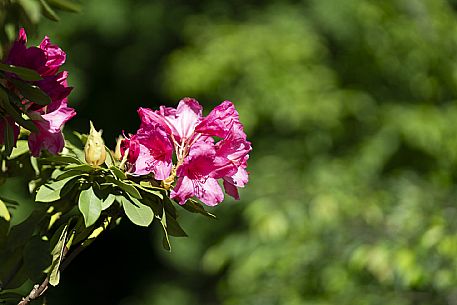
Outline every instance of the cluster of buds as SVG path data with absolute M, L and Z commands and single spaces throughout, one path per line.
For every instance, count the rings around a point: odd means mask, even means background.
M 50 102 L 46 105 L 40 104 L 21 95 L 14 80 L 18 80 L 25 81 L 18 76 L 12 73 L 8 76 L 14 81 L 7 81 L 2 85 L 6 86 L 9 90 L 16 93 L 20 99 L 21 109 L 32 120 L 37 130 L 32 130 L 28 140 L 30 151 L 33 156 L 39 156 L 42 150 L 47 150 L 54 154 L 61 152 L 65 144 L 63 136 L 61 131 L 64 124 L 76 114 L 75 110 L 67 106 L 67 97 L 73 89 L 67 85 L 68 71 L 57 72 L 64 63 L 66 59 L 66 54 L 56 45 L 51 43 L 47 35 L 38 46 L 26 47 L 27 39 L 25 30 L 21 28 L 17 39 L 13 44 L 9 52 L 5 62 L 7 64 L 30 69 L 38 73 L 41 79 L 34 81 L 28 81 L 29 84 L 40 89 L 50 98 Z M 3 135 L 4 128 L 10 128 L 14 130 L 14 144 L 19 134 L 19 125 L 11 116 L 0 108 L 0 135 Z M 0 136 L 0 146 L 5 140 Z
M 173 182 L 177 179 L 175 186 L 169 195 L 183 205 L 187 199 L 195 196 L 208 205 L 213 206 L 223 201 L 224 194 L 217 180 L 221 179 L 226 193 L 239 200 L 238 187 L 244 187 L 248 180 L 248 174 L 246 170 L 251 144 L 247 140 L 237 112 L 233 104 L 229 101 L 225 101 L 211 111 L 206 117 L 202 117 L 202 106 L 193 98 L 183 98 L 176 109 L 163 106 L 157 111 L 146 108 L 140 108 L 138 112 L 141 119 L 141 125 L 137 133 L 123 140 L 120 147 L 121 155 L 125 160 L 126 170 L 134 175 L 142 175 L 153 174 L 155 179 L 161 182 L 164 187 L 170 188 Z

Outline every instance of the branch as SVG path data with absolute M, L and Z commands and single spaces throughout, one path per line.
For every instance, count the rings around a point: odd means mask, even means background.
M 36 284 L 30 292 L 27 297 L 22 298 L 22 300 L 17 304 L 20 305 L 26 305 L 30 303 L 33 300 L 39 297 L 47 290 L 49 282 L 49 276 L 48 275 L 40 285 Z M 65 246 L 62 254 L 62 258 L 65 258 L 66 254 L 67 254 L 69 249 Z
M 28 296 L 22 299 L 17 305 L 27 305 L 33 300 L 39 297 L 47 290 L 49 282 L 49 278 L 48 275 L 40 285 L 36 284 L 30 292 Z M 73 259 L 85 249 L 90 243 L 86 244 L 84 242 L 79 245 L 76 249 L 71 252 L 67 259 L 66 256 L 69 250 L 65 245 L 62 254 L 62 260 L 60 268 L 60 271 L 63 271 L 70 264 Z M 107 225 L 104 227 L 102 232 L 107 229 Z M 99 234 L 92 238 L 95 239 Z M 96 229 L 91 232 L 93 233 Z M 86 240 L 86 242 L 88 241 L 90 240 Z
M 44 281 L 43 281 L 41 285 L 36 284 L 31 291 L 28 296 L 22 299 L 18 304 L 19 305 L 26 305 L 30 303 L 33 300 L 39 297 L 46 291 L 48 287 L 49 279 L 47 276 Z

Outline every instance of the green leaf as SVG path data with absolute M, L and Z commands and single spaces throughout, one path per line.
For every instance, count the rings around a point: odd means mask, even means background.
M 162 244 L 165 250 L 170 251 L 171 251 L 171 245 L 168 234 L 166 224 L 166 220 L 164 216 L 163 215 L 160 221 L 162 226 L 163 235 Z
M 84 217 L 86 227 L 93 225 L 99 217 L 101 213 L 102 207 L 102 200 L 98 198 L 91 187 L 90 189 L 84 190 L 80 193 L 78 206 L 80 210 Z
M 51 252 L 52 258 L 52 263 L 51 268 L 49 274 L 49 283 L 53 286 L 55 286 L 59 284 L 60 280 L 60 265 L 63 258 L 63 253 L 65 248 L 67 232 L 68 232 L 68 226 L 67 224 L 64 228 L 56 245 Z
M 163 195 L 159 188 L 155 188 L 155 189 L 148 187 L 146 187 L 140 184 L 135 184 L 137 188 L 138 188 L 144 191 L 154 195 L 159 198 L 162 199 L 163 199 Z
M 78 184 L 80 176 L 72 176 L 74 177 L 70 177 L 67 179 L 64 180 L 67 181 L 61 189 L 60 192 L 60 196 L 61 198 L 65 197 L 68 193 L 70 193 L 74 186 Z
M 48 0 L 48 3 L 54 7 L 71 12 L 79 13 L 81 10 L 81 5 L 78 3 L 72 1 L 66 0 Z
M 115 161 L 112 154 L 110 150 L 107 146 L 105 146 L 106 154 L 107 156 L 105 160 L 105 164 L 110 168 L 114 166 L 115 162 Z
M 14 145 L 15 137 L 13 128 L 7 123 L 4 124 L 4 134 L 3 136 L 4 140 L 5 152 L 8 157 L 12 152 L 14 147 Z
M 9 79 L 19 90 L 26 99 L 39 105 L 47 105 L 51 102 L 51 98 L 38 87 L 39 86 L 32 85 L 23 81 L 15 79 Z
M 0 217 L 9 222 L 11 218 L 10 214 L 5 203 L 0 199 Z
M 83 172 L 89 173 L 95 170 L 94 169 L 92 166 L 91 166 L 87 164 L 71 164 L 67 166 L 66 165 L 65 170 L 79 170 Z
M 68 178 L 75 177 L 79 177 L 85 175 L 87 176 L 87 174 L 80 170 L 70 170 L 66 171 L 56 177 L 56 180 L 62 180 Z
M 128 199 L 122 196 L 116 196 L 120 201 L 127 216 L 133 223 L 139 226 L 148 227 L 152 223 L 154 216 L 152 209 L 148 206 L 143 204 L 138 200 L 134 198 L 130 198 Z
M 24 154 L 29 152 L 28 140 L 17 140 L 16 145 L 12 152 L 8 158 L 9 159 L 14 159 Z
M 57 155 L 55 156 L 51 156 L 43 158 L 41 160 L 52 163 L 65 164 L 75 164 L 79 165 L 83 164 L 80 160 L 74 157 L 70 156 Z
M 69 179 L 65 179 L 67 180 L 62 180 L 45 184 L 41 186 L 40 187 L 37 192 L 35 199 L 35 201 L 40 202 L 51 202 L 59 200 L 61 198 L 60 191 Z
M 106 176 L 106 181 L 110 182 L 116 185 L 121 189 L 126 192 L 133 197 L 137 199 L 142 199 L 142 197 L 138 190 L 132 185 L 130 184 L 125 183 L 122 181 L 120 181 L 110 176 Z
M 81 142 L 83 147 L 86 144 L 88 136 L 87 134 L 82 134 L 76 131 L 73 131 L 73 133 Z
M 176 219 L 172 217 L 167 212 L 166 215 L 166 229 L 168 234 L 172 236 L 179 237 L 186 237 L 188 236 L 176 220 Z
M 103 200 L 101 206 L 102 210 L 105 210 L 109 208 L 113 203 L 116 197 L 115 195 L 111 194 L 109 194 L 107 198 Z
M 46 1 L 47 0 L 40 0 L 40 1 L 42 8 L 42 12 L 44 16 L 53 21 L 59 21 L 59 17 L 58 16 L 55 12 L 49 5 Z
M 118 168 L 114 166 L 110 167 L 111 172 L 118 178 L 118 179 L 123 180 L 127 179 L 127 177 L 123 171 L 122 171 Z
M 13 118 L 15 122 L 27 129 L 31 131 L 35 131 L 39 130 L 37 128 L 31 120 L 27 120 L 22 117 L 23 112 L 17 107 L 19 106 L 15 106 L 8 101 L 16 99 L 18 98 L 13 95 L 9 95 L 9 99 L 7 100 L 0 100 L 0 106 L 2 106 L 7 113 L 8 114 Z M 0 85 L 0 91 L 5 91 L 7 92 L 5 88 L 4 87 Z
M 22 67 L 0 63 L 0 70 L 7 72 L 10 72 L 15 74 L 22 79 L 26 81 L 37 81 L 42 79 L 40 75 L 35 71 L 34 70 Z
M 63 185 L 44 184 L 38 189 L 35 200 L 38 202 L 51 202 L 56 201 L 60 199 L 60 190 Z
M 184 205 L 180 205 L 180 206 L 189 211 L 193 213 L 198 213 L 214 219 L 217 217 L 213 214 L 208 212 L 204 209 L 203 205 L 196 201 L 192 199 L 188 199 Z

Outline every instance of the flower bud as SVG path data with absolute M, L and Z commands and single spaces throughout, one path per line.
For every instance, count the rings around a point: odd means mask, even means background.
M 102 130 L 97 132 L 94 127 L 92 122 L 90 122 L 90 130 L 84 150 L 85 152 L 85 159 L 87 163 L 91 165 L 96 166 L 103 164 L 106 158 L 106 152 L 103 140 L 101 136 L 102 134 Z

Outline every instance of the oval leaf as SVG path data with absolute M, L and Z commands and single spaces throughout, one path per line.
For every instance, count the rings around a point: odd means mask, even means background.
M 83 215 L 85 222 L 86 227 L 90 226 L 96 222 L 100 215 L 102 210 L 102 202 L 96 195 L 91 187 L 90 189 L 84 190 L 80 193 L 78 207 L 79 205 L 79 209 Z
M 152 222 L 154 217 L 154 213 L 150 207 L 143 204 L 135 198 L 130 198 L 128 199 L 124 197 L 118 197 L 122 204 L 124 210 L 128 218 L 136 225 L 145 227 L 149 226 Z
M 20 77 L 22 79 L 28 81 L 37 81 L 42 79 L 40 75 L 35 71 L 27 68 L 4 64 L 0 62 L 0 70 L 13 73 Z
M 39 105 L 47 105 L 51 102 L 51 98 L 45 93 L 37 86 L 18 80 L 14 79 L 9 79 L 19 90 L 26 99 Z

